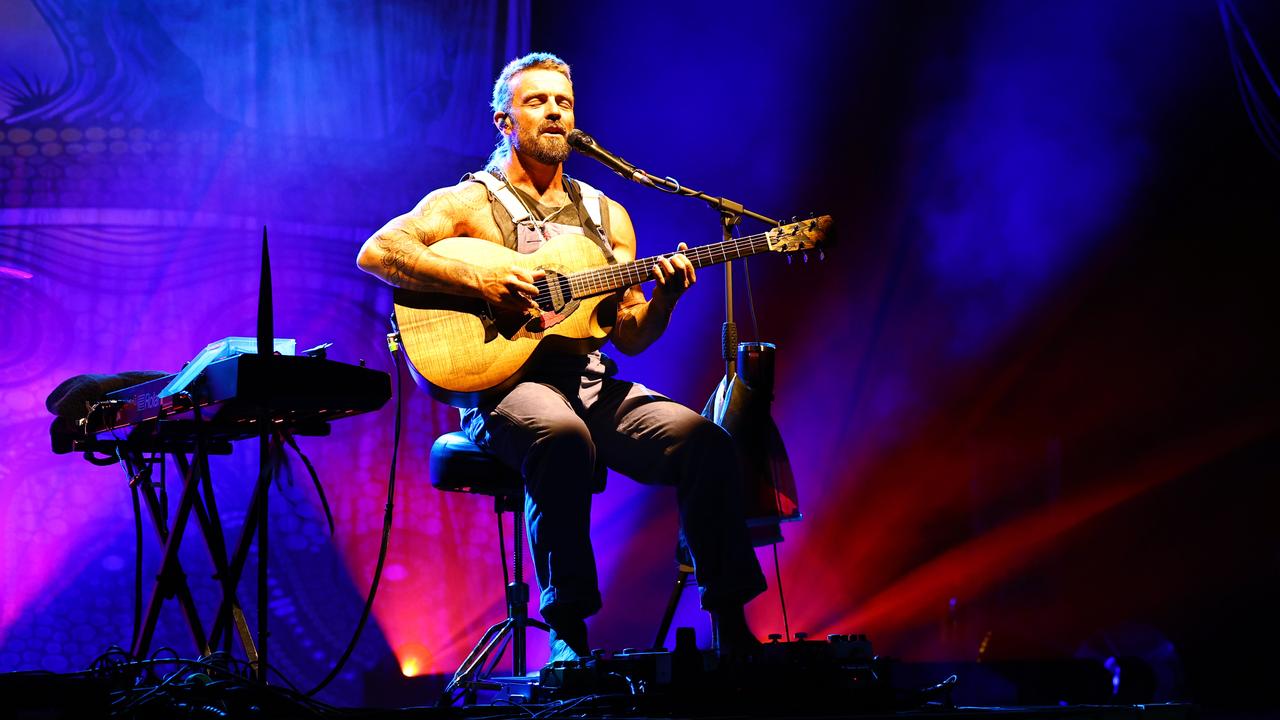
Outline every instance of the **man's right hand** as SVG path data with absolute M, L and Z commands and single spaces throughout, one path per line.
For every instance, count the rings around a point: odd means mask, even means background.
M 539 288 L 534 284 L 545 277 L 545 271 L 541 270 L 532 271 L 516 265 L 506 268 L 481 270 L 479 288 L 482 297 L 492 308 L 524 313 L 539 308 L 534 299 L 539 293 Z

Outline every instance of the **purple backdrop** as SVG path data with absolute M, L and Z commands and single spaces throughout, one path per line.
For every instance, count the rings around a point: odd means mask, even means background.
M 335 340 L 335 358 L 389 368 L 382 341 L 390 293 L 353 267 L 358 244 L 384 221 L 481 162 L 491 145 L 487 89 L 500 64 L 524 49 L 554 50 L 574 64 L 578 125 L 641 166 L 782 217 L 814 210 L 837 216 L 839 234 L 824 263 L 750 262 L 761 336 L 780 345 L 775 415 L 792 455 L 806 520 L 788 527 L 780 553 L 792 630 L 871 633 L 880 651 L 916 660 L 1141 655 L 1157 670 L 1159 696 L 1219 702 L 1268 683 L 1263 651 L 1276 643 L 1280 548 L 1269 489 L 1279 465 L 1276 309 L 1277 164 L 1246 113 L 1217 5 L 1203 2 L 1087 2 L 545 3 L 368 3 L 315 6 L 0 1 L 0 116 L 0 544 L 0 668 L 78 669 L 113 642 L 128 641 L 133 537 L 127 488 L 119 471 L 48 454 L 43 396 L 66 375 L 140 368 L 175 369 L 211 339 L 252 332 L 258 231 L 271 225 L 280 333 L 304 344 Z M 454 426 L 455 414 L 411 390 L 401 498 L 385 585 L 355 663 L 326 698 L 359 703 L 363 673 L 450 671 L 483 625 L 501 615 L 495 532 L 486 502 L 432 492 L 425 471 L 426 440 Z M 281 668 L 303 686 L 322 675 L 346 640 L 368 582 L 377 545 L 390 432 L 388 411 L 336 424 L 334 437 L 308 441 L 336 507 L 338 537 L 327 538 L 308 483 L 284 484 L 275 512 L 273 609 Z M 615 648 L 647 644 L 667 596 L 675 522 L 670 495 L 615 478 L 593 512 L 607 608 L 590 624 L 596 645 Z M 624 373 L 699 408 L 718 378 L 721 274 L 706 271 L 652 351 L 620 362 Z M 568 167 L 630 208 L 644 253 L 717 240 L 716 216 L 699 206 L 639 188 L 575 157 Z M 1237 2 L 1264 59 L 1280 57 L 1280 13 L 1265 1 Z M 216 466 L 227 524 L 240 525 L 249 457 Z M 762 634 L 783 627 L 773 592 L 748 608 Z M 1250 104 L 1274 109 L 1275 93 L 1254 59 L 1242 66 L 1263 93 Z M 185 554 L 197 590 L 211 589 L 198 545 Z M 160 640 L 184 648 L 180 617 L 169 609 Z M 703 627 L 690 592 L 677 622 Z M 737 305 L 744 338 L 756 335 L 744 294 Z

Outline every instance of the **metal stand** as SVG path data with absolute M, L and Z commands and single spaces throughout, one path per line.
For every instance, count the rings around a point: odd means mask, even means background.
M 266 682 L 265 650 L 267 599 L 265 589 L 266 543 L 266 500 L 270 485 L 270 423 L 263 423 L 259 481 L 255 485 L 240 537 L 230 560 L 227 556 L 227 544 L 214 496 L 208 457 L 215 450 L 229 455 L 232 446 L 227 442 L 214 442 L 211 449 L 199 403 L 190 399 L 194 418 L 191 425 L 193 440 L 164 442 L 145 448 L 130 448 L 128 439 L 117 444 L 116 451 L 134 488 L 140 488 L 163 549 L 161 565 L 141 624 L 131 642 L 133 657 L 147 656 L 164 601 L 176 597 L 181 606 L 196 647 L 202 656 L 219 647 L 230 653 L 232 646 L 231 626 L 259 680 Z M 205 634 L 178 556 L 188 519 L 194 511 L 222 592 L 212 631 Z M 257 558 L 259 566 L 258 631 L 256 642 L 236 595 L 256 529 L 259 541 Z M 166 455 L 171 455 L 184 480 L 177 512 L 170 527 L 166 505 L 152 480 L 154 465 L 163 464 Z M 143 456 L 148 449 L 156 455 L 150 461 Z
M 653 644 L 651 650 L 661 650 L 665 648 L 665 639 L 669 631 L 683 593 L 688 584 L 688 580 L 694 569 L 692 565 L 682 562 L 678 562 L 677 577 Z
M 513 516 L 513 538 L 512 575 L 505 587 L 507 618 L 490 626 L 463 662 L 444 691 L 442 699 L 447 699 L 458 687 L 467 687 L 469 694 L 474 694 L 474 688 L 468 686 L 489 676 L 509 641 L 512 647 L 512 672 L 514 676 L 524 676 L 527 671 L 527 628 L 533 628 L 550 632 L 550 627 L 545 623 L 530 618 L 528 612 L 529 586 L 524 580 L 523 568 L 525 539 L 523 517 L 523 497 L 495 496 L 495 508 L 500 526 L 503 512 L 511 512 Z M 486 669 L 491 655 L 494 661 Z
M 258 660 L 258 651 L 235 592 L 247 553 L 238 553 L 234 561 L 228 562 L 225 536 L 214 499 L 206 447 L 198 442 L 195 448 L 161 450 L 149 459 L 140 451 L 121 451 L 120 458 L 133 486 L 140 490 L 157 535 L 163 547 L 161 565 L 147 603 L 143 620 L 131 641 L 131 655 L 144 658 L 149 651 L 164 601 L 176 598 L 182 610 L 196 648 L 202 656 L 221 646 L 230 652 L 233 638 L 225 629 L 234 624 L 241 645 L 251 664 Z M 178 555 L 191 513 L 194 513 L 221 588 L 221 598 L 216 621 L 211 632 L 206 635 Z M 164 464 L 167 455 L 171 455 L 183 478 L 183 487 L 176 513 L 170 525 L 167 510 L 153 479 L 155 466 Z
M 593 138 L 576 129 L 568 137 L 569 144 L 577 150 L 597 160 L 624 178 L 666 193 L 703 200 L 720 214 L 723 242 L 732 241 L 732 228 L 745 216 L 772 226 L 781 226 L 778 221 L 747 209 L 741 204 L 723 197 L 718 197 L 684 186 L 673 178 L 655 176 L 610 153 L 599 146 Z M 725 258 L 725 304 L 726 316 L 721 335 L 722 358 L 725 364 L 724 391 L 714 393 L 702 415 L 714 418 L 722 417 L 720 402 L 728 403 L 736 379 L 738 343 L 733 310 L 734 299 L 732 262 Z M 683 548 L 677 547 L 677 557 L 680 568 L 675 588 L 662 621 L 654 646 L 661 647 L 688 577 L 686 569 L 691 563 Z
M 257 542 L 258 658 L 254 664 L 256 680 L 264 684 L 268 682 L 268 605 L 268 492 L 272 477 L 270 445 L 274 433 L 271 422 L 271 399 L 269 391 L 259 408 L 258 419 L 259 441 L 259 471 L 254 493 L 255 509 L 251 516 L 256 518 L 257 530 Z M 264 224 L 262 238 L 256 342 L 257 358 L 266 363 L 274 357 L 274 339 L 273 300 L 267 228 Z M 247 554 L 247 543 L 252 531 L 248 531 L 241 540 Z
M 733 229 L 744 216 L 774 226 L 781 225 L 778 221 L 745 208 L 742 204 L 723 197 L 716 197 L 682 185 L 671 178 L 660 178 L 637 168 L 631 174 L 619 173 L 624 177 L 667 193 L 703 200 L 720 215 L 722 241 L 733 240 Z M 737 370 L 738 334 L 734 316 L 733 262 L 727 259 L 724 263 L 725 269 L 725 320 L 722 326 L 721 339 L 721 353 L 725 368 L 725 382 L 733 383 Z M 682 548 L 677 548 L 678 571 L 676 583 L 661 622 L 654 644 L 655 648 L 661 647 L 669 630 L 680 599 L 693 569 L 687 554 Z
M 736 356 L 738 340 L 738 335 L 734 318 L 733 261 L 725 261 L 725 321 L 722 327 L 721 341 L 722 357 L 725 364 L 725 371 L 726 377 L 732 378 L 736 371 Z M 722 239 L 727 242 L 732 239 L 732 228 L 738 224 L 740 216 L 728 210 L 721 210 L 721 217 Z

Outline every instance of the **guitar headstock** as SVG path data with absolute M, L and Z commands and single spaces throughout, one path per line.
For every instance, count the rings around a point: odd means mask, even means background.
M 769 244 L 769 249 L 774 252 L 789 253 L 813 249 L 823 243 L 833 220 L 829 214 L 820 217 L 791 222 L 773 229 L 766 233 Z

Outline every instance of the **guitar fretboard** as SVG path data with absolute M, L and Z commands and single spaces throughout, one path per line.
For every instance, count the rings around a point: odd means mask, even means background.
M 668 258 L 678 253 L 673 252 L 662 255 L 643 258 L 628 262 L 594 268 L 569 274 L 568 277 L 574 297 L 587 297 L 612 292 L 653 279 L 653 267 L 661 258 Z M 689 249 L 683 253 L 697 269 L 768 251 L 770 246 L 767 232 Z

